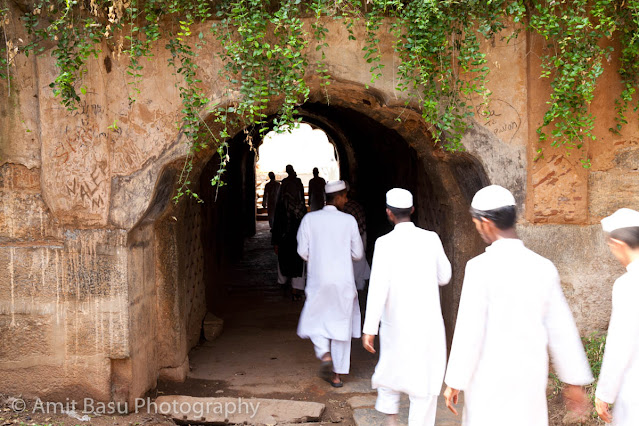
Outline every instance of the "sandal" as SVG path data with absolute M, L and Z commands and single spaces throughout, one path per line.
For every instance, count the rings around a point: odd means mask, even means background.
M 331 380 L 330 382 L 331 386 L 335 388 L 339 388 L 343 387 L 343 383 L 340 378 L 340 381 L 336 383 Z
M 318 374 L 320 378 L 330 383 L 332 383 L 333 368 L 333 364 L 332 360 L 328 361 L 323 361 L 320 366 L 319 372 Z

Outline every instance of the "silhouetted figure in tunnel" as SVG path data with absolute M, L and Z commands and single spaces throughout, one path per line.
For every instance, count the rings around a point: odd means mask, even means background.
M 272 244 L 277 255 L 279 269 L 278 280 L 280 284 L 285 284 L 287 279 L 290 278 L 294 299 L 300 299 L 305 286 L 304 271 L 304 263 L 297 251 L 297 233 L 302 219 L 307 211 L 304 198 L 304 186 L 291 165 L 286 165 L 286 171 L 288 175 L 281 182 L 272 231 Z
M 267 209 L 268 215 L 269 224 L 270 228 L 273 228 L 276 206 L 280 188 L 280 182 L 276 180 L 275 175 L 271 170 L 268 175 L 270 180 L 265 186 L 264 190 L 263 203 L 263 207 Z
M 325 203 L 325 189 L 326 181 L 321 177 L 319 177 L 319 171 L 316 166 L 313 170 L 314 177 L 309 181 L 309 206 L 311 211 L 319 210 L 323 208 Z

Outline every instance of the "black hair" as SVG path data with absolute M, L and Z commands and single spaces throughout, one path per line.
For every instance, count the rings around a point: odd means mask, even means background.
M 274 180 L 275 179 L 275 175 L 274 172 L 270 171 L 268 175 L 270 179 Z
M 387 205 L 387 207 L 396 218 L 400 220 L 405 219 L 409 219 L 412 213 L 412 211 L 413 207 L 405 208 L 398 208 Z
M 613 231 L 609 234 L 610 237 L 623 242 L 627 244 L 630 248 L 634 250 L 639 248 L 639 227 L 627 227 L 625 228 L 620 228 Z
M 342 194 L 346 194 L 346 189 L 344 189 L 339 191 L 331 193 L 326 193 L 326 203 L 328 204 L 332 204 L 337 197 Z
M 517 214 L 516 206 L 506 206 L 491 210 L 483 211 L 471 207 L 470 213 L 473 218 L 481 220 L 483 218 L 485 218 L 492 221 L 499 230 L 507 230 L 513 228 L 516 222 Z

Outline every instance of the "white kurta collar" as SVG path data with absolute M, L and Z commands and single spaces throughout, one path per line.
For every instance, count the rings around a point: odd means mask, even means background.
M 486 251 L 501 250 L 509 250 L 513 247 L 519 247 L 519 246 L 523 247 L 523 241 L 519 239 L 513 238 L 503 238 L 495 241 L 489 246 L 486 249 Z
M 409 222 L 401 222 L 396 224 L 394 229 L 405 229 L 414 228 L 415 226 L 413 222 L 411 221 L 407 221 Z
M 631 271 L 639 272 L 639 260 L 634 260 L 636 261 L 631 262 L 626 268 L 628 272 L 633 272 Z
M 323 210 L 336 211 L 337 211 L 337 208 L 333 205 L 325 205 L 323 208 Z

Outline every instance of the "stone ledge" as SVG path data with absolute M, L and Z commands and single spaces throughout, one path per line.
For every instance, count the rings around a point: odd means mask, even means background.
M 179 423 L 218 424 L 242 424 L 265 425 L 288 424 L 302 423 L 319 420 L 325 408 L 324 404 L 313 402 L 251 398 L 201 398 L 176 395 L 171 396 L 161 396 L 153 402 L 159 413 L 169 416 Z

